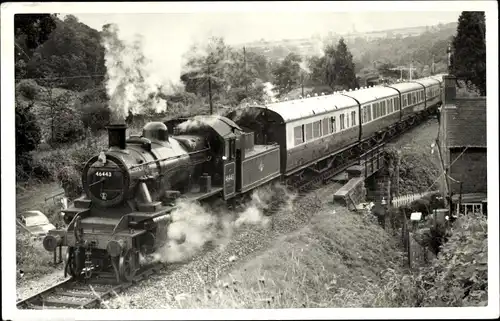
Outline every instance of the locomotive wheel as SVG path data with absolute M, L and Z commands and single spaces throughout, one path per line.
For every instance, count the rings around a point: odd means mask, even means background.
M 120 256 L 119 261 L 119 271 L 120 279 L 127 282 L 132 282 L 137 270 L 137 251 L 133 249 L 130 249 Z

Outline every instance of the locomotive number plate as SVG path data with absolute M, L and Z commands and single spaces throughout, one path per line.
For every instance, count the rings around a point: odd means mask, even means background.
M 95 175 L 99 177 L 112 177 L 112 172 L 107 172 L 97 171 Z
M 227 175 L 226 175 L 225 179 L 226 183 L 233 181 L 234 181 L 234 174 L 229 174 Z

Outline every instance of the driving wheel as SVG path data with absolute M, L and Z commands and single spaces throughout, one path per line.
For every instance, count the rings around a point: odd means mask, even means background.
M 120 280 L 128 282 L 132 282 L 135 275 L 137 271 L 138 261 L 138 253 L 135 249 L 130 249 L 120 256 L 119 263 L 119 268 Z

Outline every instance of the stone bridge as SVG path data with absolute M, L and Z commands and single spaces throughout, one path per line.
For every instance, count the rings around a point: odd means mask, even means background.
M 365 153 L 358 158 L 358 163 L 349 167 L 345 171 L 334 178 L 337 182 L 345 182 L 344 186 L 339 189 L 333 196 L 333 200 L 351 209 L 356 209 L 357 205 L 365 201 L 366 195 L 365 181 L 377 173 L 381 172 L 387 168 L 386 155 L 384 148 L 386 144 L 382 144 Z M 390 184 L 389 179 L 386 183 Z M 387 192 L 387 197 L 390 195 Z

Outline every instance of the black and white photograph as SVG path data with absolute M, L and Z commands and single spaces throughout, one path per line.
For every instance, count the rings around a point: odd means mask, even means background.
M 242 2 L 81 2 L 1 3 L 2 96 L 1 122 L 2 232 L 2 320 L 275 319 L 429 319 L 499 318 L 498 149 L 498 4 L 493 1 L 396 1 Z

